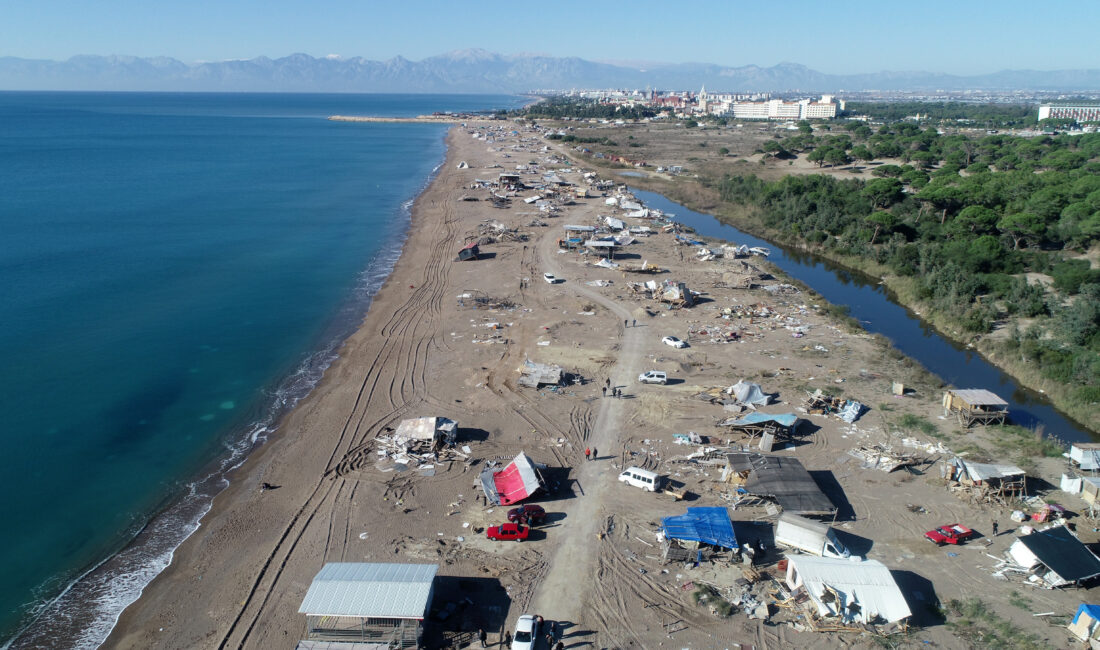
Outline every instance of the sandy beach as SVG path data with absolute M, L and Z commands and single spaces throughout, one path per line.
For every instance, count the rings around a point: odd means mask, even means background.
M 500 208 L 474 183 L 537 160 L 523 181 L 534 185 L 548 168 L 583 187 L 582 170 L 544 150 L 540 134 L 485 120 L 450 129 L 446 163 L 412 208 L 412 225 L 400 258 L 362 323 L 316 390 L 286 418 L 270 441 L 255 451 L 166 569 L 124 613 L 105 646 L 111 648 L 293 648 L 306 632 L 298 607 L 312 579 L 325 562 L 428 562 L 440 564 L 435 603 L 458 603 L 456 614 L 429 626 L 428 647 L 463 646 L 480 626 L 495 643 L 526 612 L 562 623 L 568 647 L 782 647 L 850 647 L 857 638 L 768 625 L 740 614 L 724 619 L 692 601 L 688 583 L 731 583 L 737 566 L 707 563 L 692 569 L 656 560 L 653 534 L 661 517 L 683 513 L 686 505 L 726 505 L 717 470 L 686 458 L 702 446 L 675 444 L 673 435 L 697 431 L 717 447 L 733 440 L 714 423 L 728 413 L 699 394 L 748 378 L 779 397 L 770 413 L 794 412 L 809 389 L 833 387 L 873 409 L 853 426 L 829 416 L 808 416 L 811 434 L 777 452 L 797 457 L 808 469 L 827 474 L 828 493 L 842 511 L 837 527 L 867 543 L 867 553 L 912 578 L 906 593 L 943 600 L 1004 589 L 983 567 L 1012 540 L 1010 535 L 948 555 L 920 538 L 925 530 L 952 521 L 1007 522 L 1007 514 L 945 491 L 933 466 L 924 476 L 863 469 L 847 449 L 894 436 L 880 408 L 934 418 L 940 398 L 939 382 L 871 336 L 829 317 L 821 300 L 795 286 L 766 291 L 761 286 L 783 284 L 763 260 L 701 262 L 667 233 L 641 238 L 618 255 L 619 270 L 595 267 L 578 254 L 558 252 L 563 224 L 593 225 L 611 210 L 600 196 L 576 199 L 551 218 L 517 196 Z M 550 522 L 522 545 L 486 541 L 483 528 L 504 521 L 504 508 L 483 505 L 475 479 L 486 461 L 509 460 L 521 451 L 543 465 L 554 492 L 536 500 L 551 513 Z M 459 446 L 469 446 L 472 454 L 398 472 L 379 455 L 376 439 L 405 418 L 438 415 L 459 421 Z M 693 308 L 671 309 L 633 294 L 627 282 L 679 279 L 702 294 Z M 623 466 L 647 466 L 667 474 L 692 495 L 690 502 L 642 492 L 615 480 Z M 526 388 L 516 384 L 524 359 L 559 365 L 582 381 L 554 390 Z M 495 221 L 510 235 L 484 245 L 480 260 L 456 262 L 457 250 Z M 1079 603 L 1071 593 L 1028 592 L 1042 610 Z M 942 625 L 923 630 L 921 637 L 948 648 L 958 640 Z M 669 385 L 640 385 L 637 374 L 654 369 L 668 372 Z M 671 272 L 654 276 L 623 272 L 645 260 Z M 757 513 L 736 511 L 739 529 L 752 531 Z M 997 606 L 1003 617 L 1031 620 L 1026 611 Z M 912 388 L 909 398 L 893 398 L 892 380 Z M 671 334 L 691 343 L 683 350 L 661 344 Z M 606 386 L 622 388 L 622 400 L 603 396 Z M 585 461 L 585 447 L 598 449 L 597 459 Z M 565 280 L 554 284 L 542 281 L 545 272 Z M 745 274 L 756 288 L 738 287 Z

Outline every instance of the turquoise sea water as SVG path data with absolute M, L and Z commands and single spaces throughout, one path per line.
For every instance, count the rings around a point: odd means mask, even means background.
M 331 360 L 337 343 L 353 329 L 394 260 L 408 222 L 408 205 L 443 159 L 445 126 L 428 124 L 350 124 L 325 121 L 329 114 L 414 115 L 439 110 L 473 110 L 517 105 L 516 97 L 462 96 L 264 95 L 99 93 L 0 93 L 0 414 L 0 520 L 6 522 L 0 545 L 0 638 L 8 637 L 44 608 L 51 609 L 28 632 L 61 632 L 68 645 L 96 645 L 122 608 L 163 565 L 223 484 L 222 471 L 239 461 L 279 414 L 308 391 Z M 58 602 L 53 599 L 82 575 Z

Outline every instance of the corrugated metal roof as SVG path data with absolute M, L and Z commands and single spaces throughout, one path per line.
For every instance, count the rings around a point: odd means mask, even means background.
M 438 568 L 435 564 L 363 563 L 327 563 L 315 577 L 299 609 L 299 613 L 322 616 L 338 616 L 421 619 L 425 617 L 429 604 L 433 581 Z
M 956 389 L 949 391 L 971 406 L 979 405 L 986 406 L 1002 406 L 1007 407 L 1008 403 L 995 394 L 985 389 Z
M 822 601 L 826 586 L 838 592 L 843 599 L 840 605 L 846 608 L 848 603 L 854 601 L 860 606 L 858 621 L 867 622 L 878 616 L 891 623 L 911 616 L 911 611 L 905 598 L 887 567 L 878 561 L 870 560 L 859 562 L 838 559 L 793 555 L 788 558 L 821 614 L 829 616 L 837 615 L 835 605 Z

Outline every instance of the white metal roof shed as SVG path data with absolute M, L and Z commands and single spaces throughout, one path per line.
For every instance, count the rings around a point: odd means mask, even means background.
M 327 563 L 315 577 L 299 609 L 299 613 L 315 616 L 340 616 L 370 618 L 392 618 L 423 619 L 426 615 L 438 566 L 433 564 L 367 563 Z
M 858 621 L 868 623 L 878 616 L 890 623 L 911 617 L 911 611 L 905 598 L 887 567 L 876 560 L 866 560 L 859 562 L 848 560 L 795 555 L 788 557 L 789 562 L 786 583 L 793 589 L 804 586 L 822 616 L 844 616 L 844 611 L 838 611 L 836 602 L 829 602 L 825 595 L 827 588 L 835 591 L 842 599 L 839 606 L 846 609 L 849 602 L 856 602 L 859 606 Z

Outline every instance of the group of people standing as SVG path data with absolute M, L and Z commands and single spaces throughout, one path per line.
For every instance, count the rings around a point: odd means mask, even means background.
M 612 388 L 610 378 L 607 378 L 604 387 L 602 387 L 603 396 L 606 397 L 610 389 L 612 397 L 621 398 L 622 394 L 621 388 L 617 387 Z

